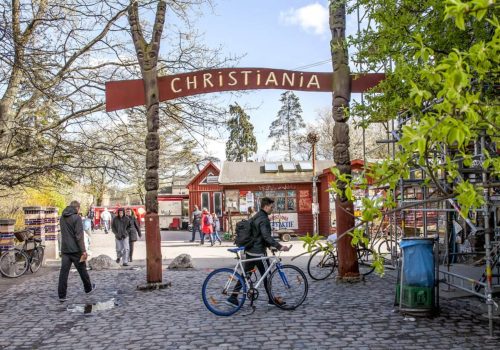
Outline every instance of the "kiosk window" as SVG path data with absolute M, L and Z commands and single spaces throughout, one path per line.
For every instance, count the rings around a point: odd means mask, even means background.
M 214 195 L 214 211 L 218 217 L 222 215 L 222 193 L 220 192 L 215 192 Z
M 280 212 L 297 212 L 297 207 L 296 190 L 288 190 L 286 191 L 261 191 L 255 192 L 255 198 L 257 210 L 260 210 L 260 200 L 264 197 L 268 197 L 275 200 L 275 213 Z
M 210 213 L 211 208 L 210 207 L 209 193 L 208 192 L 204 192 L 202 193 L 201 194 L 201 202 L 202 208 L 200 208 L 201 210 L 204 208 L 206 208 Z

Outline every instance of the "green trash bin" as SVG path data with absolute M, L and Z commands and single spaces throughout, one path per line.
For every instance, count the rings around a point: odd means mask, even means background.
M 410 314 L 421 315 L 432 315 L 435 311 L 435 260 L 433 250 L 435 240 L 432 238 L 403 238 L 401 243 L 402 255 L 401 277 L 396 289 L 396 302 L 399 306 L 401 312 Z

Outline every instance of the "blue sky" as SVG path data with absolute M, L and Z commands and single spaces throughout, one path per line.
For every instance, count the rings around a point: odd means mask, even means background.
M 331 36 L 328 24 L 328 1 L 294 0 L 215 0 L 216 4 L 213 13 L 209 10 L 196 22 L 196 26 L 204 35 L 205 42 L 212 47 L 222 46 L 226 54 L 245 55 L 239 63 L 238 67 L 260 67 L 312 71 L 331 71 L 330 52 L 329 44 Z M 257 108 L 248 111 L 254 126 L 259 149 L 257 154 L 259 161 L 271 146 L 272 141 L 268 139 L 269 127 L 281 106 L 279 100 L 282 90 L 255 90 L 237 97 L 228 95 L 221 100 L 228 105 L 237 101 L 242 107 Z M 317 116 L 319 109 L 328 109 L 331 105 L 331 93 L 296 92 L 303 108 L 303 119 L 307 122 L 312 122 Z M 208 150 L 211 155 L 224 159 L 225 140 L 209 143 Z M 267 160 L 282 160 L 281 155 L 271 151 L 267 156 Z M 357 22 L 348 18 L 348 26 L 354 29 Z M 319 62 L 325 63 L 309 68 L 301 68 Z

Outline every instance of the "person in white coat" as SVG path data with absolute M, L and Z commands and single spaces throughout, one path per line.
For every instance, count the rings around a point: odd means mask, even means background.
M 103 212 L 101 214 L 101 218 L 102 224 L 104 227 L 105 232 L 107 235 L 110 228 L 111 218 L 111 214 L 106 207 Z

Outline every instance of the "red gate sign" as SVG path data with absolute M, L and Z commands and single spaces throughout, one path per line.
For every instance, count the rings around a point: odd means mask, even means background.
M 164 76 L 158 78 L 160 101 L 164 101 L 181 97 L 207 93 L 227 91 L 267 89 L 274 89 L 325 92 L 331 92 L 333 87 L 333 72 L 305 72 L 263 68 L 224 68 L 207 70 Z M 106 111 L 109 112 L 145 104 L 145 97 L 143 79 L 135 80 L 113 81 L 106 83 Z M 352 87 L 352 92 L 363 92 L 377 85 L 386 76 L 382 73 L 371 73 L 373 74 L 351 75 Z

